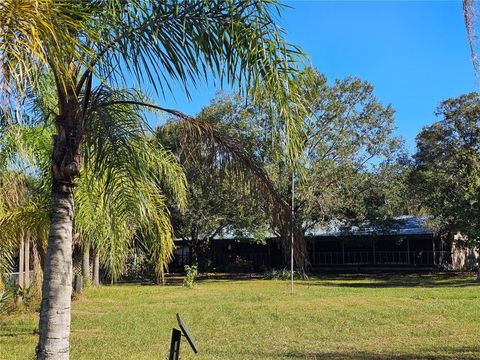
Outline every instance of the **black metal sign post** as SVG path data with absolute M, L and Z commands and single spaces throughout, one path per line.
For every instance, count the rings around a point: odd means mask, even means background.
M 179 358 L 180 347 L 181 339 L 181 331 L 177 329 L 173 328 L 172 331 L 169 360 L 178 360 Z
M 191 334 L 179 315 L 180 314 L 176 314 L 177 321 L 181 330 L 174 328 L 172 329 L 172 333 L 170 349 L 169 360 L 179 360 L 179 356 L 181 340 L 182 334 L 186 338 L 191 347 L 195 354 L 198 353 L 198 350 Z

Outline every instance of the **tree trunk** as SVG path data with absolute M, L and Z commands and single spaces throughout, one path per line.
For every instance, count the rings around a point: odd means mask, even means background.
M 33 267 L 33 279 L 36 289 L 40 295 L 41 291 L 42 284 L 43 278 L 43 274 L 41 265 L 41 261 L 39 253 L 37 247 L 35 243 L 34 242 L 32 247 Z
M 95 252 L 94 255 L 93 274 L 93 285 L 97 287 L 100 285 L 100 278 L 99 274 L 100 270 L 100 257 L 98 252 Z
M 196 243 L 195 245 L 191 247 L 191 265 L 196 266 L 198 266 L 198 247 Z
M 52 191 L 52 205 L 51 224 L 44 268 L 44 276 L 39 328 L 40 335 L 37 350 L 37 360 L 43 360 L 52 359 L 56 360 L 69 359 L 70 314 L 72 286 L 72 224 L 74 208 L 73 195 L 73 188 L 66 192 L 65 186 L 54 184 Z
M 90 248 L 88 244 L 85 244 L 82 250 L 83 250 L 82 264 L 82 268 L 83 286 L 86 287 L 91 283 L 90 268 Z
M 18 286 L 20 289 L 24 289 L 24 263 L 25 247 L 23 234 L 21 234 L 20 237 L 19 257 L 19 261 Z
M 477 270 L 477 282 L 480 282 L 480 256 L 479 259 Z
M 27 287 L 30 285 L 30 238 L 27 236 L 25 243 L 25 271 L 24 286 Z
M 54 122 L 57 134 L 53 136 L 53 149 L 51 161 L 52 184 L 51 197 L 52 204 L 51 211 L 50 230 L 44 266 L 44 275 L 39 326 L 39 340 L 37 348 L 37 360 L 69 360 L 69 343 L 71 312 L 72 274 L 72 233 L 74 210 L 74 180 L 80 175 L 81 163 L 80 147 L 84 138 L 83 122 L 80 111 L 81 107 L 75 94 L 75 89 L 69 85 L 62 92 L 59 101 L 60 114 L 55 118 Z

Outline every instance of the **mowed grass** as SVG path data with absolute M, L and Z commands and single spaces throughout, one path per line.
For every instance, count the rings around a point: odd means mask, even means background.
M 183 288 L 179 285 L 163 286 L 128 284 L 89 289 L 83 299 L 74 302 L 72 320 L 71 359 L 166 359 L 172 327 L 176 326 L 175 313 L 179 312 L 190 328 L 200 350 L 199 354 L 194 355 L 184 340 L 181 349 L 181 359 L 336 359 L 480 359 L 480 287 L 472 277 L 461 277 L 421 275 L 363 277 L 355 276 L 317 278 L 296 282 L 295 295 L 289 296 L 289 282 L 268 280 L 204 280 L 192 289 Z M 33 359 L 37 337 L 34 333 L 37 326 L 37 314 L 22 314 L 0 319 L 0 359 Z

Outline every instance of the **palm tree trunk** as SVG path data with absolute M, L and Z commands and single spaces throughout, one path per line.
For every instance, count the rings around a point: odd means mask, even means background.
M 51 162 L 52 183 L 51 198 L 52 204 L 51 211 L 50 230 L 44 266 L 44 274 L 39 326 L 39 340 L 37 348 L 37 360 L 69 360 L 69 345 L 71 310 L 72 278 L 72 236 L 74 209 L 74 180 L 80 175 L 81 163 L 80 147 L 84 137 L 83 132 L 83 124 L 78 115 L 80 107 L 73 88 L 67 87 L 65 97 L 60 99 L 59 104 L 61 114 L 56 117 L 54 121 L 57 133 L 53 139 L 53 150 Z
M 83 283 L 84 287 L 86 287 L 91 283 L 90 270 L 90 248 L 88 244 L 85 244 L 82 250 L 83 250 L 82 265 L 82 271 Z
M 30 285 L 30 240 L 28 236 L 26 237 L 25 246 L 25 269 L 24 286 L 27 287 Z
M 19 265 L 18 284 L 19 288 L 22 289 L 24 288 L 24 263 L 25 247 L 23 234 L 21 234 L 20 237 L 19 257 Z
M 42 284 L 43 278 L 43 274 L 41 266 L 41 261 L 39 252 L 35 243 L 34 241 L 32 248 L 33 266 L 33 279 L 36 289 L 40 295 L 41 291 Z
M 95 250 L 93 269 L 93 282 L 94 286 L 98 287 L 100 284 L 99 267 L 100 269 L 100 257 L 98 252 L 96 251 Z
M 44 276 L 39 328 L 40 335 L 37 350 L 37 360 L 57 359 L 69 359 L 70 316 L 72 285 L 72 224 L 74 208 L 73 193 L 73 187 L 67 190 L 65 185 L 54 184 L 52 191 L 52 205 L 51 224 L 44 268 Z

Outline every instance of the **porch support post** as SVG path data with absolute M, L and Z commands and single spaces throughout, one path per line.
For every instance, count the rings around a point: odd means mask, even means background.
M 316 239 L 313 235 L 312 237 L 312 252 L 313 260 L 312 258 L 313 265 L 316 265 L 316 256 L 315 247 Z
M 345 264 L 345 258 L 344 239 L 342 239 L 342 259 L 344 266 Z
M 407 261 L 410 266 L 410 249 L 409 238 L 407 238 Z
M 436 254 L 435 239 L 436 238 L 432 237 L 432 241 L 433 253 L 433 263 L 436 267 L 437 264 L 436 259 Z
M 375 266 L 376 264 L 376 253 L 375 242 L 375 238 L 372 238 L 372 242 L 373 254 L 373 262 Z

